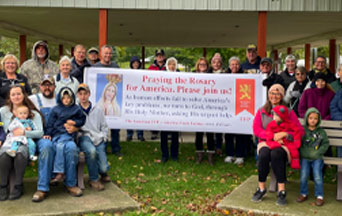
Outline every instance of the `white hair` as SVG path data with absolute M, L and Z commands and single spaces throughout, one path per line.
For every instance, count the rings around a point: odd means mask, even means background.
M 175 57 L 171 57 L 169 58 L 168 58 L 165 65 L 166 65 L 166 70 L 169 71 L 168 64 L 171 62 L 175 62 L 176 67 L 176 71 L 178 67 L 178 62 L 176 58 Z
M 296 57 L 294 55 L 290 54 L 286 56 L 285 61 L 285 62 L 289 60 L 295 60 L 296 62 Z
M 65 61 L 69 61 L 68 62 L 71 66 L 71 59 L 67 56 L 66 55 L 62 57 L 61 58 L 59 62 L 59 64 L 60 64 Z
M 238 61 L 239 65 L 240 63 L 240 58 L 236 56 L 232 56 L 229 60 L 228 63 L 229 61 L 229 65 L 230 65 L 232 61 Z

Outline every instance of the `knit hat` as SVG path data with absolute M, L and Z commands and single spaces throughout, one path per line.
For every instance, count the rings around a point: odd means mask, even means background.
M 327 84 L 327 75 L 322 72 L 319 72 L 315 74 L 312 81 L 314 83 L 319 79 L 321 79 L 325 81 Z
M 285 91 L 283 86 L 279 84 L 275 84 L 270 87 L 268 92 L 269 94 L 273 91 L 277 91 L 282 95 L 282 99 L 283 97 L 284 99 Z
M 211 60 L 211 64 L 213 64 L 213 61 L 217 59 L 218 60 L 221 62 L 222 62 L 222 58 L 220 54 L 221 53 L 215 53 Z
M 288 109 L 287 107 L 282 105 L 277 105 L 279 106 L 275 106 L 272 110 L 272 112 L 279 116 L 282 120 L 283 121 L 287 121 L 289 113 L 288 114 Z

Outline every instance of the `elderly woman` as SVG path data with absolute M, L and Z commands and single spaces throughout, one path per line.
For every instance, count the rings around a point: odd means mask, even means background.
M 295 78 L 296 80 L 289 85 L 286 91 L 286 96 L 285 94 L 284 101 L 288 104 L 289 104 L 290 109 L 294 110 L 297 115 L 298 116 L 299 116 L 298 109 L 299 100 L 300 100 L 302 94 L 306 89 L 310 88 L 311 82 L 308 78 L 307 76 L 307 72 L 305 68 L 306 67 L 299 67 L 295 69 Z
M 196 157 L 197 155 L 196 163 L 199 164 L 201 163 L 203 159 L 204 151 L 203 140 L 204 132 L 196 132 L 195 142 L 196 150 Z M 208 160 L 210 165 L 214 165 L 215 144 L 214 141 L 214 135 L 215 134 L 206 132 L 207 140 L 207 146 Z M 208 61 L 203 57 L 202 57 L 197 60 L 195 67 L 196 70 L 195 73 L 208 73 L 209 65 Z
M 13 158 L 9 156 L 6 152 L 10 147 L 8 146 L 2 146 L 0 149 L 0 200 L 2 201 L 8 199 L 12 200 L 17 199 L 21 197 L 23 193 L 23 179 L 29 156 L 28 151 L 28 147 L 25 145 L 21 145 L 18 150 L 16 156 Z M 9 98 L 5 105 L 0 109 L 1 119 L 3 123 L 4 130 L 6 131 L 13 117 L 13 114 L 19 106 L 24 105 L 28 107 L 32 112 L 34 116 L 32 120 L 36 127 L 31 131 L 25 130 L 18 128 L 13 131 L 14 136 L 19 136 L 24 135 L 29 138 L 36 139 L 41 138 L 43 135 L 42 117 L 37 109 L 34 105 L 28 98 L 23 86 L 19 85 L 14 85 L 9 88 Z M 9 176 L 12 171 L 15 171 L 14 188 L 9 195 Z
M 170 148 L 171 158 L 174 161 L 178 161 L 179 143 L 179 132 L 177 131 L 161 131 L 161 143 L 162 161 L 163 163 L 167 162 L 169 158 L 168 139 L 169 134 L 171 137 L 171 144 Z M 177 62 L 176 58 L 172 57 L 171 57 L 167 59 L 166 63 L 166 67 L 167 71 L 172 72 L 177 72 Z
M 10 86 L 16 84 L 21 85 L 25 88 L 24 89 L 28 95 L 31 95 L 31 87 L 29 86 L 27 78 L 24 75 L 16 73 L 19 66 L 19 62 L 15 55 L 10 54 L 6 54 L 1 63 L 2 68 L 3 72 L 0 72 L 0 87 L 1 85 L 0 92 L 0 107 L 4 105 L 9 91 Z
M 64 56 L 60 59 L 59 63 L 59 67 L 60 73 L 54 76 L 54 78 L 56 82 L 56 87 L 55 91 L 56 95 L 59 93 L 60 89 L 64 87 L 68 87 L 72 90 L 75 95 L 77 94 L 77 89 L 79 85 L 79 84 L 78 80 L 74 77 L 73 78 L 70 74 L 72 68 L 71 64 L 71 60 L 68 56 Z
M 221 53 L 215 53 L 211 60 L 211 66 L 208 71 L 208 73 L 224 73 L 223 63 L 222 58 L 220 54 Z
M 258 177 L 259 181 L 257 190 L 252 197 L 252 201 L 257 202 L 261 201 L 266 193 L 266 179 L 270 169 L 270 163 L 278 184 L 277 203 L 279 205 L 286 205 L 286 193 L 285 189 L 286 173 L 286 163 L 288 159 L 287 148 L 284 146 L 277 148 L 271 150 L 266 144 L 266 128 L 268 124 L 274 119 L 271 112 L 273 107 L 280 105 L 286 105 L 283 100 L 285 91 L 283 87 L 279 84 L 275 84 L 271 86 L 268 92 L 268 98 L 264 106 L 258 110 L 253 122 L 253 134 L 257 137 L 259 142 L 257 150 L 259 155 L 258 162 Z M 292 122 L 296 124 L 300 129 L 300 134 L 304 136 L 304 130 L 299 121 L 293 109 L 289 114 L 288 119 Z M 291 136 L 286 132 L 279 132 L 274 135 L 274 140 L 276 141 L 281 140 L 286 137 Z
M 336 93 L 340 90 L 342 90 L 342 65 L 340 65 L 338 69 L 337 76 L 338 74 L 338 79 L 332 82 L 331 85 L 332 88 L 335 92 Z
M 330 104 L 335 94 L 328 86 L 327 84 L 328 82 L 327 77 L 324 73 L 320 72 L 316 73 L 312 81 L 315 85 L 317 87 L 310 88 L 304 91 L 304 92 L 301 97 L 299 102 L 298 109 L 299 117 L 304 118 L 306 112 L 308 108 L 313 107 L 314 107 L 319 110 L 322 119 L 325 120 L 329 120 L 331 119 L 330 114 Z

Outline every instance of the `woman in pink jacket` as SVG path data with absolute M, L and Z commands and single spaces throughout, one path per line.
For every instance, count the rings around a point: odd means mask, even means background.
M 268 99 L 263 107 L 258 110 L 253 122 L 253 131 L 254 135 L 258 138 L 259 143 L 257 148 L 258 158 L 258 174 L 259 182 L 257 191 L 253 194 L 252 201 L 257 202 L 261 201 L 266 193 L 266 189 L 265 185 L 267 176 L 270 168 L 270 163 L 278 184 L 277 203 L 279 205 L 286 205 L 286 193 L 285 189 L 286 173 L 286 165 L 288 157 L 285 148 L 287 147 L 282 147 L 271 149 L 267 146 L 266 141 L 267 137 L 266 132 L 266 128 L 268 124 L 274 119 L 271 112 L 273 107 L 280 105 L 287 106 L 283 100 L 285 91 L 283 87 L 279 84 L 275 84 L 271 86 L 268 92 Z M 294 111 L 290 110 L 288 117 L 289 121 L 294 122 L 300 129 L 300 133 L 302 137 L 304 134 L 304 130 L 299 121 Z M 290 135 L 286 132 L 279 132 L 274 134 L 274 139 L 275 141 L 283 139 Z

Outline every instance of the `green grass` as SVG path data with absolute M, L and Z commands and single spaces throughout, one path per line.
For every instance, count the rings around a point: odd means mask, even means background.
M 221 215 L 229 212 L 223 212 L 216 209 L 215 205 L 247 178 L 251 175 L 257 175 L 254 157 L 247 158 L 245 164 L 241 166 L 237 166 L 233 164 L 227 164 L 223 162 L 223 158 L 216 157 L 216 162 L 214 167 L 210 166 L 206 159 L 199 165 L 195 165 L 195 148 L 194 144 L 181 144 L 180 149 L 179 162 L 170 161 L 165 164 L 160 163 L 161 154 L 160 149 L 160 144 L 157 142 L 121 142 L 123 157 L 119 158 L 110 154 L 108 158 L 111 167 L 109 173 L 112 179 L 122 190 L 126 192 L 135 200 L 139 203 L 141 207 L 139 211 L 125 212 L 121 215 L 149 215 L 153 214 L 164 215 Z M 335 180 L 335 169 L 328 169 L 325 181 L 325 183 L 333 183 Z M 25 177 L 37 176 L 37 168 L 34 166 L 28 168 Z M 299 180 L 299 172 L 288 169 L 288 178 Z M 100 213 L 91 215 L 112 215 Z

